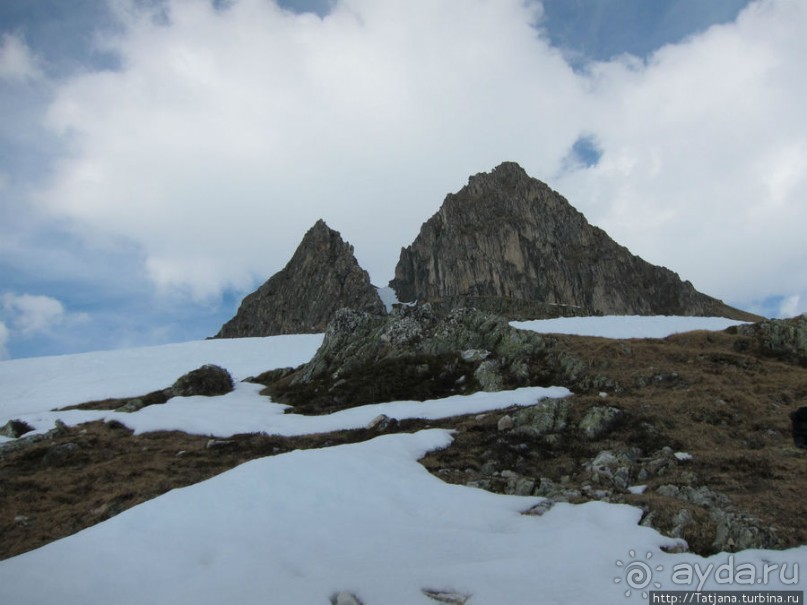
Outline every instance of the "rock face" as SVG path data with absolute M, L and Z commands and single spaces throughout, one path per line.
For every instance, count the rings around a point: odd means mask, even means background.
M 500 317 L 473 309 L 456 309 L 444 315 L 434 312 L 428 304 L 417 306 L 399 306 L 383 318 L 343 308 L 328 326 L 321 346 L 310 362 L 294 370 L 284 369 L 267 372 L 252 380 L 268 386 L 265 392 L 276 401 L 293 405 L 295 413 L 320 414 L 365 404 L 406 399 L 423 401 L 459 394 L 534 386 L 565 385 L 580 393 L 605 388 L 613 389 L 615 385 L 592 372 L 573 355 L 558 351 L 553 337 L 515 329 Z
M 400 301 L 439 302 L 449 307 L 472 306 L 512 318 L 575 314 L 710 315 L 750 320 L 756 318 L 699 292 L 668 269 L 649 264 L 612 240 L 604 231 L 593 226 L 560 195 L 540 181 L 529 177 L 518 164 L 507 162 L 489 172 L 470 177 L 468 184 L 457 193 L 448 195 L 439 211 L 424 224 L 414 242 L 402 251 L 391 285 Z
M 286 267 L 272 277 L 254 292 L 244 298 L 236 315 L 221 328 L 216 338 L 252 337 L 285 334 L 322 332 L 337 310 L 345 307 L 376 314 L 385 314 L 385 309 L 376 290 L 370 283 L 368 274 L 358 264 L 351 245 L 343 240 L 338 232 L 331 229 L 320 219 L 306 234 Z
M 737 326 L 735 330 L 738 334 L 753 337 L 756 341 L 756 347 L 762 355 L 778 358 L 807 367 L 807 313 L 790 319 L 772 319 L 749 325 Z

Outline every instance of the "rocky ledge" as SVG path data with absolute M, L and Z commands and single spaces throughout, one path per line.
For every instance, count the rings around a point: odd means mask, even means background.
M 479 391 L 496 391 L 527 386 L 565 385 L 581 393 L 614 386 L 611 382 L 590 372 L 576 357 L 557 349 L 554 338 L 512 328 L 504 318 L 474 309 L 458 308 L 443 316 L 427 304 L 418 306 L 398 306 L 386 317 L 345 309 L 340 310 L 328 326 L 322 345 L 310 362 L 298 368 L 271 371 L 252 379 L 267 386 L 266 392 L 276 400 L 293 405 L 296 413 L 326 413 L 351 406 L 395 400 L 423 400 Z

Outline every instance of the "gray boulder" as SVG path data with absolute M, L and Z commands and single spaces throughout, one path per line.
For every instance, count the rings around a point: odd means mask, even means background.
M 561 432 L 566 428 L 569 414 L 569 402 L 564 399 L 550 399 L 537 405 L 521 409 L 513 414 L 513 423 L 515 431 L 535 437 L 540 437 Z
M 609 406 L 594 406 L 588 410 L 579 424 L 580 429 L 588 439 L 593 440 L 597 439 L 605 435 L 614 429 L 622 419 L 624 413 L 620 409 Z
M 216 365 L 207 364 L 180 377 L 170 388 L 171 393 L 175 396 L 187 397 L 194 396 L 218 396 L 231 392 L 234 388 L 233 379 L 227 370 Z
M 0 428 L 0 435 L 15 439 L 35 429 L 26 422 L 16 419 L 12 419 Z

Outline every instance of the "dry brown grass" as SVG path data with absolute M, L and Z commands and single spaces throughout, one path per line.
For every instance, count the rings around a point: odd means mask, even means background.
M 209 437 L 190 435 L 180 432 L 156 432 L 135 436 L 119 423 L 93 422 L 63 431 L 59 436 L 0 456 L 0 560 L 38 547 L 86 528 L 172 489 L 200 482 L 249 460 L 299 449 L 322 447 L 365 440 L 377 434 L 366 430 L 346 431 L 292 438 L 255 434 L 233 436 L 221 447 L 207 448 Z M 414 430 L 417 426 L 409 425 L 407 430 Z
M 592 370 L 615 380 L 619 387 L 604 400 L 595 394 L 573 396 L 570 424 L 556 447 L 496 431 L 496 421 L 504 412 L 493 414 L 482 420 L 466 419 L 459 427 L 457 438 L 449 449 L 426 456 L 424 464 L 444 479 L 459 483 L 485 478 L 475 472 L 491 460 L 499 470 L 508 469 L 537 480 L 544 476 L 556 482 L 572 475 L 571 487 L 578 487 L 587 477 L 580 468 L 600 451 L 639 447 L 646 456 L 666 446 L 692 454 L 693 460 L 679 465 L 673 472 L 644 481 L 649 487 L 644 495 L 625 494 L 620 499 L 654 513 L 653 526 L 669 531 L 672 517 L 683 507 L 681 500 L 653 493 L 658 486 L 666 484 L 706 486 L 727 497 L 733 510 L 755 517 L 763 529 L 773 528 L 781 548 L 807 543 L 807 527 L 804 523 L 804 504 L 807 500 L 807 451 L 793 447 L 789 411 L 807 403 L 807 370 L 797 365 L 757 356 L 745 338 L 733 334 L 698 331 L 659 340 L 613 340 L 558 335 L 558 346 L 587 361 Z M 573 429 L 590 406 L 607 404 L 625 411 L 625 422 L 604 438 L 590 443 Z M 714 532 L 705 509 L 686 504 L 699 522 L 684 535 L 693 550 L 710 553 Z M 506 481 L 493 479 L 491 489 L 505 490 Z

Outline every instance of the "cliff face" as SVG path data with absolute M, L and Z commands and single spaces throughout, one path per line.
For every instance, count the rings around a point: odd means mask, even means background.
M 337 310 L 346 307 L 375 314 L 385 314 L 385 309 L 374 287 L 370 284 L 369 275 L 359 265 L 354 255 L 352 246 L 343 240 L 338 232 L 331 229 L 320 219 L 306 234 L 287 265 L 255 291 L 244 298 L 236 315 L 223 326 L 215 338 L 226 338 L 322 332 Z
M 560 195 L 538 180 L 532 178 L 516 163 L 503 163 L 491 172 L 474 175 L 458 193 L 448 195 L 439 211 L 424 224 L 414 242 L 402 251 L 391 285 L 401 301 L 437 301 L 452 307 L 470 304 L 512 317 L 529 314 L 531 306 L 547 311 L 553 307 L 578 314 L 709 315 L 746 319 L 754 317 L 703 294 L 670 270 L 646 262 L 615 242 L 602 230 L 593 226 Z

